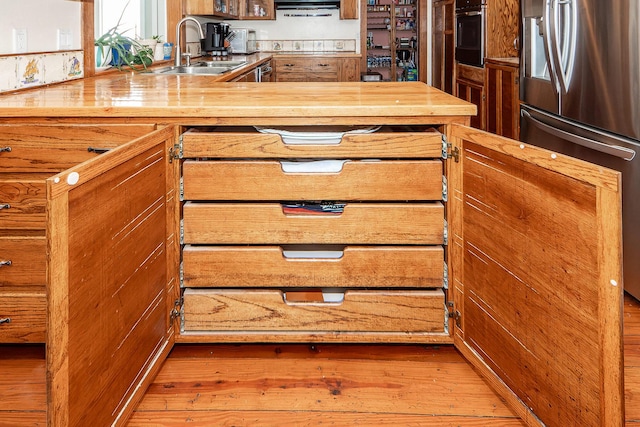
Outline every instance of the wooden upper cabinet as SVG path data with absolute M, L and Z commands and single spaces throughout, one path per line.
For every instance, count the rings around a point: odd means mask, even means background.
M 275 20 L 276 18 L 274 4 L 274 0 L 238 0 L 240 4 L 240 19 L 247 20 Z
M 358 10 L 358 0 L 340 0 L 340 19 L 358 19 L 359 15 Z
M 519 25 L 520 19 L 519 4 L 518 0 L 492 0 L 487 3 L 486 32 L 486 46 L 485 57 L 519 57 Z
M 460 149 L 459 161 L 449 161 L 449 193 L 457 195 L 449 200 L 450 245 L 449 280 L 453 283 L 456 312 L 455 345 L 489 380 L 493 387 L 503 395 L 527 425 L 559 426 L 567 424 L 585 426 L 622 426 L 624 422 L 624 404 L 622 355 L 621 180 L 620 173 L 468 127 L 452 125 L 450 144 Z
M 184 13 L 189 15 L 193 14 L 204 15 L 214 15 L 214 0 L 184 0 Z
M 240 14 L 238 0 L 185 0 L 183 8 L 185 15 L 208 15 L 219 16 L 225 18 L 238 18 Z

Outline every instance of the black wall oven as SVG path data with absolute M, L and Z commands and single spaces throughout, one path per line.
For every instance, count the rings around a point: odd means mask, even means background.
M 456 37 L 455 58 L 458 62 L 474 66 L 482 67 L 484 62 L 485 49 L 486 7 L 486 0 L 456 0 Z

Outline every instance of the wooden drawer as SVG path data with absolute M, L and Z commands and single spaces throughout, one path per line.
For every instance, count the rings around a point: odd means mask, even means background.
M 32 293 L 10 292 L 6 292 L 0 291 L 0 343 L 43 343 L 45 339 L 46 318 L 47 306 L 45 292 Z
M 339 66 L 337 58 L 313 57 L 288 57 L 286 58 L 279 58 L 275 60 L 276 71 L 276 75 L 283 73 L 333 73 L 337 79 Z
M 6 125 L 0 125 L 0 169 L 4 172 L 58 172 L 69 168 L 94 157 L 105 150 L 114 148 L 152 131 L 155 127 L 151 125 Z
M 430 128 L 417 131 L 394 132 L 390 129 L 384 128 L 376 132 L 368 134 L 346 133 L 337 144 L 297 144 L 285 143 L 279 134 L 260 133 L 248 127 L 232 128 L 232 129 L 222 127 L 213 129 L 199 128 L 190 129 L 182 135 L 182 158 L 204 157 L 209 158 L 302 158 L 306 157 L 320 159 L 350 158 L 354 159 L 363 158 L 442 158 L 442 134 Z
M 12 286 L 34 286 L 44 289 L 46 282 L 46 239 L 43 231 L 41 236 L 0 236 L 0 289 Z
M 184 286 L 188 288 L 199 287 L 222 288 L 254 287 L 258 284 L 265 287 L 285 288 L 290 287 L 331 287 L 354 288 L 368 287 L 403 288 L 434 288 L 443 286 L 444 268 L 444 251 L 441 246 L 425 247 L 410 247 L 382 246 L 337 248 L 317 246 L 312 248 L 289 247 L 285 249 L 275 246 L 244 247 L 228 246 L 196 246 L 186 245 L 183 251 L 183 266 Z
M 341 214 L 323 215 L 285 214 L 281 204 L 271 203 L 202 203 L 186 202 L 183 209 L 184 243 L 189 244 L 401 244 L 443 245 L 444 231 L 444 209 L 442 203 L 389 203 L 379 204 L 359 203 L 347 204 Z
M 442 164 L 440 160 L 415 161 L 360 161 L 334 160 L 299 162 L 271 161 L 199 161 L 187 160 L 183 164 L 184 200 L 369 200 L 375 201 L 382 200 L 390 201 L 403 200 L 442 200 Z
M 45 210 L 46 204 L 46 190 L 45 179 L 52 174 L 0 174 L 0 229 L 11 229 L 15 230 L 22 229 L 45 229 L 46 214 Z
M 337 331 L 341 333 L 387 333 L 391 332 L 414 333 L 424 332 L 435 333 L 444 333 L 445 313 L 444 293 L 440 290 L 410 291 L 384 291 L 350 290 L 338 295 L 337 302 L 324 302 L 327 294 L 318 293 L 319 301 L 308 300 L 309 293 L 305 293 L 299 297 L 298 292 L 284 292 L 276 290 L 241 290 L 185 289 L 184 294 L 184 332 L 237 331 L 247 334 L 254 332 L 305 332 L 312 333 Z

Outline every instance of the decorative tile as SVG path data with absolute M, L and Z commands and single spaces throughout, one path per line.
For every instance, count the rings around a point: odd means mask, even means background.
M 335 40 L 334 46 L 335 50 L 340 51 L 344 50 L 344 41 L 342 40 Z
M 277 40 L 273 40 L 275 41 L 272 41 L 272 50 L 275 51 L 282 51 L 283 49 L 282 45 L 282 41 Z
M 291 40 L 284 40 L 283 43 L 283 51 L 287 51 L 289 52 L 293 50 L 293 41 Z
M 334 40 L 324 40 L 324 51 L 329 52 L 333 52 L 335 49 Z
M 14 90 L 18 88 L 17 69 L 17 61 L 16 57 L 0 57 L 0 92 Z
M 294 40 L 293 43 L 293 47 L 292 51 L 303 51 L 303 42 L 298 40 Z
M 39 55 L 18 56 L 18 63 L 17 76 L 19 81 L 18 85 L 22 88 L 36 86 L 44 84 L 44 72 L 42 56 Z
M 312 40 L 304 40 L 303 43 L 303 51 L 308 52 L 313 52 L 314 50 L 314 41 Z
M 68 52 L 65 56 L 65 71 L 66 79 L 70 79 L 81 78 L 85 75 L 83 74 L 84 66 L 84 57 L 83 52 L 80 51 L 76 52 Z
M 355 51 L 356 47 L 356 43 L 354 39 L 349 39 L 351 40 L 345 40 L 344 46 L 344 50 L 349 51 Z
M 316 52 L 323 52 L 324 50 L 324 41 L 322 40 L 317 40 L 313 41 L 313 51 Z

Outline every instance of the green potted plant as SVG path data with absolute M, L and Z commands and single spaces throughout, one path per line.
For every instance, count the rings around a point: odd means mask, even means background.
M 117 67 L 120 71 L 125 65 L 133 70 L 138 71 L 145 69 L 153 62 L 153 50 L 131 37 L 125 35 L 119 29 L 122 18 L 128 4 L 124 8 L 116 25 L 95 40 L 94 44 L 97 48 L 96 53 L 96 66 L 99 67 L 110 65 Z

